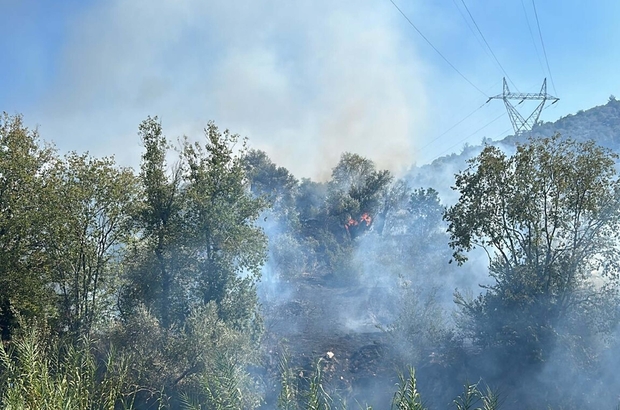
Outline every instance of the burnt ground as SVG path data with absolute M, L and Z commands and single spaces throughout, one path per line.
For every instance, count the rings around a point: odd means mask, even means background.
M 278 388 L 278 363 L 283 350 L 288 352 L 289 364 L 294 370 L 300 386 L 305 384 L 317 365 L 321 368 L 324 381 L 329 390 L 344 398 L 350 403 L 370 404 L 377 409 L 388 407 L 398 380 L 398 372 L 403 367 L 393 358 L 398 357 L 389 333 L 385 330 L 395 318 L 397 295 L 387 287 L 362 285 L 354 282 L 335 287 L 328 277 L 320 277 L 307 274 L 295 279 L 284 286 L 279 295 L 272 295 L 263 302 L 266 331 L 266 360 L 268 371 L 273 381 L 271 396 L 267 397 L 268 404 L 275 401 Z

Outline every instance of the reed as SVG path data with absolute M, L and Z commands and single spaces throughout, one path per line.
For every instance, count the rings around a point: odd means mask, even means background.
M 0 387 L 0 401 L 2 408 L 9 410 L 29 410 L 33 409 L 48 410 L 74 410 L 97 409 L 105 410 L 128 409 L 132 407 L 127 401 L 124 393 L 126 386 L 127 364 L 124 358 L 117 356 L 114 350 L 108 351 L 105 360 L 98 363 L 91 349 L 91 343 L 84 338 L 73 344 L 56 341 L 50 341 L 49 334 L 44 326 L 32 324 L 11 341 L 0 348 L 0 364 L 1 368 Z

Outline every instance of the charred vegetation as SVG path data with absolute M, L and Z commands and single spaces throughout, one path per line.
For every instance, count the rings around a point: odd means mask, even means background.
M 112 159 L 73 154 L 63 156 L 39 141 L 37 133 L 25 127 L 21 118 L 4 115 L 0 121 L 0 326 L 4 344 L 0 354 L 0 402 L 4 408 L 66 408 L 306 409 L 353 408 L 441 409 L 613 408 L 618 403 L 619 281 L 620 190 L 615 150 L 558 134 L 523 140 L 505 150 L 500 144 L 481 146 L 451 178 L 452 197 L 440 194 L 444 186 L 420 185 L 420 175 L 398 178 L 358 154 L 344 153 L 326 181 L 299 180 L 260 151 L 251 150 L 243 139 L 210 123 L 200 143 L 181 140 L 174 150 L 157 118 L 147 118 L 138 129 L 145 149 L 139 171 L 119 167 Z

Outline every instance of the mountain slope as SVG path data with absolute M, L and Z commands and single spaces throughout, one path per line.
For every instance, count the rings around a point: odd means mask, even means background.
M 525 142 L 529 136 L 536 137 L 548 137 L 558 133 L 566 137 L 570 137 L 578 141 L 593 140 L 600 145 L 620 153 L 620 101 L 611 96 L 607 104 L 595 107 L 562 117 L 554 122 L 548 122 L 537 125 L 531 132 L 518 135 L 511 135 L 501 140 L 489 143 L 509 148 L 518 143 Z M 445 204 L 452 204 L 456 199 L 455 195 L 450 188 L 454 180 L 454 174 L 466 168 L 467 160 L 478 154 L 482 150 L 482 145 L 466 145 L 460 153 L 437 158 L 432 163 L 411 169 L 406 177 L 414 187 L 431 187 L 438 190 Z

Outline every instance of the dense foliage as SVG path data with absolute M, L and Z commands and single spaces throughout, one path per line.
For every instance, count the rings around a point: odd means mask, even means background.
M 355 153 L 344 153 L 326 181 L 299 180 L 260 151 L 250 149 L 242 138 L 209 122 L 202 140 L 169 142 L 157 117 L 144 120 L 137 131 L 143 147 L 139 170 L 119 167 L 112 159 L 74 153 L 61 155 L 25 126 L 21 117 L 4 114 L 0 119 L 0 326 L 4 346 L 0 349 L 0 404 L 9 409 L 164 409 L 298 409 L 363 408 L 361 402 L 396 409 L 454 408 L 459 409 L 598 408 L 615 406 L 618 380 L 611 375 L 618 345 L 620 188 L 616 173 L 616 154 L 591 142 L 555 137 L 533 139 L 516 146 L 513 154 L 489 144 L 457 174 L 453 187 L 459 198 L 447 209 L 433 187 L 417 188 Z M 384 341 L 368 343 L 349 356 L 286 339 L 297 326 L 317 340 L 332 336 L 351 346 L 368 335 L 382 335 Z M 343 308 L 329 298 L 333 296 L 358 302 Z M 480 295 L 467 284 L 485 278 Z M 575 389 L 575 380 L 582 380 L 590 389 Z M 386 386 L 383 396 L 368 386 Z M 344 366 L 352 366 L 350 373 L 338 372 Z M 476 248 L 488 258 L 483 264 Z
M 550 361 L 552 353 L 565 349 L 580 362 L 596 367 L 596 353 L 591 350 L 594 340 L 602 340 L 614 330 L 618 323 L 618 283 L 620 276 L 617 234 L 620 227 L 620 183 L 616 177 L 615 154 L 590 142 L 580 143 L 556 135 L 517 146 L 516 153 L 509 157 L 496 147 L 488 146 L 476 157 L 470 160 L 470 166 L 456 176 L 455 188 L 460 194 L 459 201 L 446 212 L 455 260 L 462 264 L 466 259 L 463 253 L 477 246 L 484 248 L 489 258 L 489 273 L 493 280 L 484 293 L 470 301 L 458 293 L 455 300 L 462 307 L 464 335 L 485 352 L 486 357 L 505 363 L 504 378 L 508 382 L 519 382 L 523 375 Z

